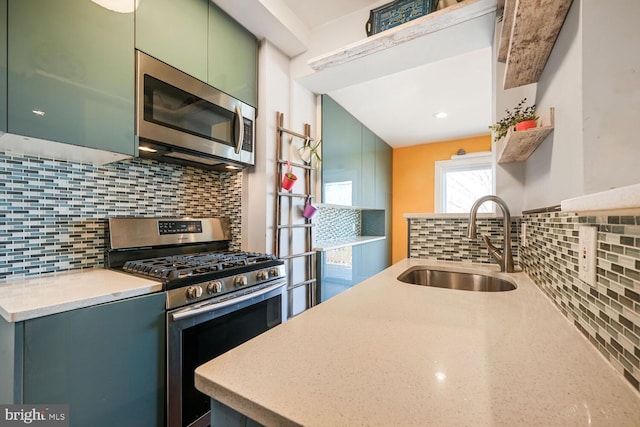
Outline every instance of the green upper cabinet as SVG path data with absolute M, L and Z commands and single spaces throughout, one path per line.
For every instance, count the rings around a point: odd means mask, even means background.
M 322 133 L 323 137 L 322 150 L 322 202 L 330 204 L 360 206 L 361 198 L 360 194 L 362 161 L 361 156 L 362 125 L 336 102 L 325 94 L 322 98 Z
M 7 0 L 0 0 L 0 131 L 5 132 L 7 131 Z
M 364 207 L 374 207 L 375 203 L 376 189 L 376 141 L 378 138 L 373 132 L 362 125 L 362 130 L 361 147 L 362 151 L 361 160 L 361 172 L 360 205 Z
M 99 5 L 100 1 L 74 0 L 57 1 L 45 0 L 8 0 L 8 132 L 21 135 L 131 155 L 135 153 L 134 124 L 134 0 L 127 11 L 115 11 Z
M 145 0 L 140 2 L 136 15 L 136 27 L 135 44 L 136 48 L 152 56 L 257 108 L 257 72 L 258 46 L 256 38 L 248 31 L 209 0 Z
M 136 48 L 202 81 L 207 81 L 207 66 L 208 8 L 210 1 L 206 0 L 144 0 L 139 2 L 135 18 L 136 23 L 135 38 L 135 44 Z
M 248 31 L 210 1 L 209 4 L 208 74 L 208 82 L 213 86 L 235 97 L 252 106 L 257 107 L 257 76 L 258 44 L 256 38 Z
M 375 198 L 374 207 L 378 209 L 385 209 L 390 210 L 391 206 L 392 180 L 392 148 L 383 140 L 376 136 L 375 165 Z
M 323 203 L 334 204 L 351 205 L 364 208 L 390 209 L 392 153 L 391 147 L 369 129 L 352 116 L 349 112 L 328 96 L 322 95 L 322 133 L 323 137 L 322 152 Z M 339 191 L 339 197 L 333 197 Z

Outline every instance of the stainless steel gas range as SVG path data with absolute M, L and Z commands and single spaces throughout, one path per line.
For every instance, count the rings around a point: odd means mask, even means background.
M 167 392 L 167 426 L 209 426 L 209 398 L 194 388 L 194 371 L 196 367 L 271 328 L 287 320 L 286 288 L 286 275 L 284 262 L 269 254 L 229 251 L 230 231 L 228 223 L 224 218 L 109 218 L 110 249 L 106 253 L 107 267 L 161 281 L 167 297 L 166 327 L 167 331 Z

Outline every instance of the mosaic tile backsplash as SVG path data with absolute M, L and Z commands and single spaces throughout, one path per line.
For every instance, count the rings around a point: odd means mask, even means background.
M 556 304 L 559 309 L 635 389 L 640 391 L 640 211 L 634 215 L 614 215 L 586 216 L 575 213 L 557 212 L 526 214 L 512 223 L 512 234 L 517 262 L 543 292 Z M 410 222 L 410 257 L 453 261 L 493 263 L 480 241 L 471 242 L 466 238 L 467 218 L 412 218 Z M 581 225 L 598 227 L 597 284 L 595 288 L 581 281 L 578 276 L 578 230 Z M 489 233 L 497 246 L 502 247 L 500 240 L 502 219 L 479 219 L 478 234 Z M 520 247 L 516 244 L 519 239 L 519 228 L 526 224 L 527 246 Z
M 640 389 L 640 211 L 634 215 L 620 216 L 615 215 L 587 216 L 574 213 L 557 212 L 525 215 L 522 222 L 526 225 L 528 245 L 521 248 L 521 265 L 523 269 L 560 310 L 625 378 L 636 390 Z M 578 229 L 584 225 L 598 227 L 597 284 L 594 288 L 578 278 Z
M 466 237 L 468 222 L 468 216 L 455 218 L 449 217 L 411 218 L 409 222 L 409 257 L 452 261 L 480 263 L 495 263 L 481 239 L 482 234 L 489 235 L 492 243 L 502 249 L 503 233 L 503 220 L 499 218 L 487 218 L 477 217 L 477 239 L 470 239 Z M 518 248 L 519 220 L 512 218 L 511 225 L 511 236 L 514 264 L 518 265 Z
M 240 250 L 242 174 L 214 172 L 142 159 L 130 159 L 102 166 L 96 166 L 24 156 L 13 156 L 0 152 L 0 242 L 0 279 L 60 271 L 104 266 L 104 252 L 107 247 L 107 218 L 111 216 L 189 216 L 194 217 L 221 216 L 229 218 L 232 230 L 231 250 Z
M 360 235 L 361 223 L 361 215 L 360 210 L 345 208 L 338 208 L 322 206 L 320 205 L 313 219 L 314 224 L 316 224 L 315 231 L 315 237 L 317 241 L 327 241 L 339 239 L 352 238 Z

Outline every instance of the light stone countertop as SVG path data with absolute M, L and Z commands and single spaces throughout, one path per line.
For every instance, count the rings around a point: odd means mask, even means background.
M 488 293 L 414 286 L 397 281 L 396 277 L 408 267 L 422 264 L 475 272 L 488 271 L 494 268 L 413 259 L 400 262 L 345 292 L 311 309 L 205 364 L 196 370 L 196 387 L 211 397 L 265 425 L 344 426 L 617 426 L 640 426 L 640 396 L 533 283 L 525 273 L 508 274 L 517 280 L 518 287 L 515 291 Z
M 564 211 L 572 211 L 577 212 L 622 209 L 636 209 L 640 207 L 640 184 L 635 184 L 627 186 L 565 200 L 561 201 L 561 209 Z
M 88 270 L 77 270 L 24 278 L 12 279 L 0 282 L 0 315 L 9 322 L 16 322 L 123 299 L 161 291 L 162 283 L 107 269 L 96 268 Z

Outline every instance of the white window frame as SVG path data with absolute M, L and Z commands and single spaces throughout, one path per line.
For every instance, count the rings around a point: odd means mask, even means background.
M 435 161 L 434 194 L 434 207 L 435 213 L 443 213 L 444 200 L 445 194 L 443 187 L 444 182 L 443 177 L 445 173 L 456 171 L 472 170 L 484 166 L 490 166 L 492 173 L 491 193 L 495 194 L 496 183 L 495 174 L 495 163 L 493 157 L 492 152 L 481 152 L 462 155 L 455 155 L 449 160 Z

